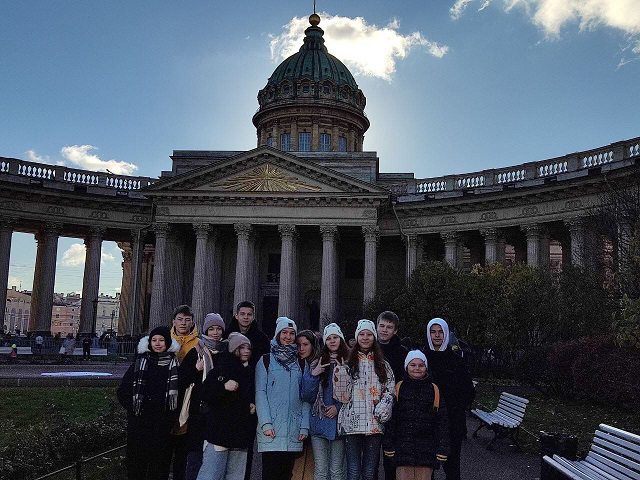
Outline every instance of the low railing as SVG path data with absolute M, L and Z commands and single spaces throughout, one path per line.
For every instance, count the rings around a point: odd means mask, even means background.
M 147 177 L 137 177 L 113 174 L 106 172 L 97 172 L 71 168 L 62 166 L 55 166 L 26 161 L 12 158 L 0 158 L 0 173 L 6 173 L 38 180 L 60 182 L 77 185 L 96 186 L 119 190 L 138 190 L 154 183 L 155 179 Z
M 395 194 L 422 194 L 471 189 L 482 187 L 501 186 L 538 178 L 546 178 L 562 174 L 600 167 L 607 164 L 640 156 L 640 136 L 632 139 L 615 143 L 604 147 L 567 155 L 562 157 L 527 163 L 520 165 L 463 174 L 412 180 L 392 185 L 388 188 Z
M 56 478 L 60 478 L 61 475 L 66 474 L 65 477 L 68 478 L 70 472 L 74 472 L 73 478 L 76 480 L 82 480 L 86 478 L 96 478 L 93 476 L 86 476 L 86 465 L 96 461 L 97 460 L 105 460 L 110 455 L 126 448 L 126 444 L 98 454 L 88 458 L 78 460 L 74 464 L 37 478 L 36 480 L 46 480 Z M 107 477 L 102 478 L 116 478 L 120 476 L 119 474 L 112 474 Z M 123 463 L 119 460 L 118 458 L 119 463 Z

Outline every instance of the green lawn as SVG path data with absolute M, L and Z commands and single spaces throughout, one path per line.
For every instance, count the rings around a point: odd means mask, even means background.
M 640 433 L 640 415 L 633 411 L 610 407 L 583 400 L 562 398 L 550 398 L 538 393 L 520 395 L 529 400 L 522 426 L 520 441 L 523 450 L 533 453 L 539 453 L 539 443 L 537 437 L 541 431 L 572 434 L 578 436 L 578 454 L 588 451 L 594 432 L 600 423 L 605 423 L 635 433 Z M 479 391 L 476 400 L 476 406 L 485 410 L 491 410 L 496 407 L 500 393 L 500 389 L 493 391 Z

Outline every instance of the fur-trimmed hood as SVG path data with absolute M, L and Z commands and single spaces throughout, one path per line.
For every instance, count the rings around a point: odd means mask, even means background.
M 137 349 L 137 353 L 140 354 L 146 353 L 151 351 L 149 347 L 149 337 L 148 335 L 141 338 L 138 344 Z M 166 352 L 176 353 L 180 350 L 180 346 L 176 340 L 176 339 L 172 337 L 172 342 L 170 346 Z

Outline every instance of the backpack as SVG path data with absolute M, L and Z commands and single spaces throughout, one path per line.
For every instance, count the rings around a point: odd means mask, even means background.
M 438 386 L 434 383 L 433 382 L 434 391 L 434 395 L 433 410 L 437 412 L 439 409 L 440 398 L 440 394 Z M 395 395 L 396 401 L 398 400 L 400 387 L 403 382 L 403 380 L 402 380 L 395 384 Z
M 266 373 L 268 374 L 270 362 L 270 353 L 267 353 L 262 355 L 262 360 L 265 367 Z M 300 358 L 298 358 L 298 362 L 302 373 L 304 374 L 305 368 L 305 360 Z

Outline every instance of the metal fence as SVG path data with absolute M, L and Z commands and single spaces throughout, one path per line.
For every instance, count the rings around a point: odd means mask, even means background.
M 54 479 L 57 480 L 82 480 L 86 479 L 97 480 L 104 480 L 116 478 L 126 478 L 126 473 L 124 467 L 124 451 L 127 445 L 123 445 L 87 458 L 80 459 L 71 465 L 37 478 L 36 480 Z

